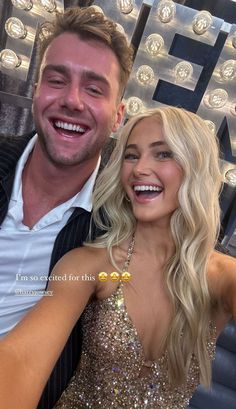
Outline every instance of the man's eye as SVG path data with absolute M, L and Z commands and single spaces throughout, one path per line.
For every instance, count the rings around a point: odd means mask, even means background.
M 64 81 L 62 79 L 54 78 L 49 78 L 48 81 L 48 83 L 52 85 L 59 86 L 64 84 Z
M 86 88 L 88 89 L 87 90 L 92 94 L 98 95 L 102 95 L 102 93 L 101 89 L 98 88 L 94 86 L 90 86 Z

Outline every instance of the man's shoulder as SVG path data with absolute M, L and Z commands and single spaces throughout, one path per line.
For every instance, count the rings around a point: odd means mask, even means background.
M 35 134 L 35 130 L 30 133 L 18 136 L 11 135 L 7 136 L 2 134 L 0 134 L 0 148 L 1 152 L 4 148 L 9 148 L 18 146 L 23 148 L 24 150 L 24 147 L 33 136 Z
M 19 136 L 10 136 L 0 135 L 0 171 L 1 177 L 3 177 L 15 168 L 16 164 L 29 141 L 33 136 L 35 132 L 28 133 L 30 134 Z

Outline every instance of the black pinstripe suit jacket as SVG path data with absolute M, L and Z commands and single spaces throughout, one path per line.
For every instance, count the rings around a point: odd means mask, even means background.
M 64 349 L 57 363 L 47 384 L 37 409 L 51 409 L 60 396 L 62 392 L 65 388 L 75 369 L 78 363 L 81 347 L 81 332 L 79 321 L 74 328 Z M 17 162 L 29 140 L 34 133 L 18 137 L 0 138 L 0 226 L 6 215 L 14 181 L 15 169 Z M 55 241 L 51 257 L 49 274 L 57 261 L 67 252 L 71 249 L 80 246 L 85 239 L 88 233 L 90 218 L 90 213 L 81 208 L 76 208 L 67 223 L 59 233 Z

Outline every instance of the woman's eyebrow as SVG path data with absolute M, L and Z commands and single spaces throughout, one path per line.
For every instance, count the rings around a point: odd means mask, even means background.
M 152 142 L 149 146 L 150 147 L 162 146 L 164 145 L 168 146 L 166 142 L 164 141 L 154 141 L 156 142 Z M 130 148 L 137 149 L 138 147 L 138 145 L 136 144 L 130 144 L 126 146 L 126 149 Z

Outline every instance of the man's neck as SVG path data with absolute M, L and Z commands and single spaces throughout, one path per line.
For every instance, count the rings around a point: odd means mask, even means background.
M 81 164 L 73 166 L 56 166 L 47 159 L 44 154 L 35 147 L 27 161 L 22 174 L 22 194 L 24 206 L 24 224 L 31 227 L 40 219 L 51 210 L 62 203 L 66 202 L 82 189 L 85 184 L 97 165 L 98 157 Z

